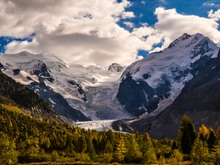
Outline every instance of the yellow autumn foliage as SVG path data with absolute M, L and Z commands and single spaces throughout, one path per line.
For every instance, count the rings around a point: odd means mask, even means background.
M 201 136 L 201 135 L 206 138 L 208 138 L 209 132 L 209 130 L 203 123 L 199 129 L 198 135 Z
M 23 114 L 25 115 L 25 114 L 21 109 L 16 106 L 4 104 L 0 104 L 1 107 L 9 111 L 11 111 Z

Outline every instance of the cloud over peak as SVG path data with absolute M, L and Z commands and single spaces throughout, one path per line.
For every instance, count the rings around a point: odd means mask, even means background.
M 164 41 L 163 47 L 165 47 L 174 39 L 186 32 L 192 34 L 199 32 L 211 38 L 216 42 L 220 42 L 220 34 L 218 30 L 218 11 L 210 11 L 209 18 L 204 18 L 192 15 L 184 15 L 180 14 L 174 9 L 167 10 L 161 7 L 156 8 L 155 13 L 158 20 L 156 24 L 152 26 L 145 24 L 140 27 L 135 27 L 135 24 L 128 19 L 135 17 L 135 12 L 125 10 L 132 4 L 127 0 L 123 0 L 119 2 L 115 0 L 95 0 L 91 1 L 85 0 L 67 0 L 63 1 L 57 0 L 2 0 L 0 3 L 1 8 L 0 13 L 0 31 L 3 36 L 26 37 L 34 33 L 33 42 L 11 42 L 6 48 L 6 53 L 14 53 L 26 50 L 35 53 L 53 53 L 69 65 L 76 63 L 84 65 L 108 65 L 115 61 L 123 65 L 127 65 L 139 58 L 138 54 L 138 50 L 145 50 L 149 51 L 153 49 L 155 44 Z M 130 32 L 118 24 L 119 20 L 132 30 Z

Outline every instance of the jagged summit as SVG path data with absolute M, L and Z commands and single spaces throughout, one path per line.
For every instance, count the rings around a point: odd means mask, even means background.
M 180 42 L 188 39 L 192 36 L 186 33 L 183 34 L 183 35 L 173 41 L 168 47 L 168 48 L 172 48 L 176 46 L 179 42 Z
M 204 36 L 203 34 L 199 33 L 192 35 L 190 35 L 186 33 L 185 33 L 179 37 L 172 42 L 171 43 L 168 47 L 168 49 L 174 49 L 175 47 L 180 48 L 184 48 L 189 47 L 197 42 L 197 41 L 202 40 L 206 40 L 210 42 L 211 42 L 209 38 Z

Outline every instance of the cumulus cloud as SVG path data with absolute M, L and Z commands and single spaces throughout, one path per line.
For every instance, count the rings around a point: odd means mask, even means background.
M 135 17 L 134 13 L 125 9 L 132 4 L 127 0 L 122 0 L 120 3 L 115 0 L 95 0 L 91 1 L 85 0 L 67 0 L 63 1 L 57 0 L 1 0 L 0 3 L 1 8 L 0 13 L 0 29 L 1 35 L 17 37 L 27 37 L 34 33 L 36 34 L 33 38 L 33 42 L 11 42 L 6 48 L 6 53 L 14 53 L 26 50 L 33 53 L 53 53 L 69 65 L 74 64 L 81 64 L 86 66 L 94 64 L 107 66 L 113 62 L 119 63 L 123 65 L 127 65 L 139 58 L 138 55 L 138 50 L 145 50 L 149 51 L 153 49 L 153 45 L 164 41 L 163 48 L 167 46 L 170 42 L 184 33 L 188 33 L 193 34 L 198 32 L 202 33 L 219 43 L 220 36 L 216 19 L 217 11 L 210 12 L 210 18 L 203 18 L 191 15 L 181 15 L 174 9 L 167 10 L 160 7 L 155 10 L 155 14 L 158 20 L 154 26 L 150 27 L 146 23 L 136 29 L 128 19 Z M 124 24 L 132 28 L 131 33 L 116 23 L 122 21 L 126 18 Z
M 155 29 L 157 33 L 161 33 L 164 38 L 164 43 L 163 48 L 168 46 L 170 42 L 171 42 L 179 36 L 183 34 L 183 33 L 187 33 L 192 34 L 201 33 L 210 38 L 216 43 L 220 42 L 220 33 L 218 30 L 218 26 L 219 26 L 215 19 L 199 17 L 200 16 L 190 15 L 184 15 L 177 13 L 176 9 L 171 9 L 167 10 L 161 7 L 160 7 L 155 10 L 155 14 L 157 17 L 158 21 L 155 25 Z
M 208 15 L 210 19 L 211 18 L 214 19 L 216 21 L 220 20 L 220 9 L 218 9 L 218 10 L 214 12 L 214 10 L 210 10 Z
M 135 25 L 131 22 L 125 22 L 127 21 L 123 22 L 123 24 L 130 28 L 133 28 L 134 26 Z
M 124 19 L 128 18 L 132 18 L 135 17 L 134 13 L 132 12 L 123 12 L 122 15 L 123 20 Z
M 2 26 L 0 28 L 1 33 L 6 36 L 26 37 L 33 33 L 36 33 L 32 42 L 13 42 L 8 45 L 6 53 L 14 53 L 25 50 L 35 53 L 53 53 L 64 61 L 70 65 L 75 63 L 85 65 L 90 65 L 94 64 L 99 65 L 108 65 L 114 62 L 116 62 L 126 66 L 138 58 L 137 55 L 138 49 L 143 48 L 145 43 L 137 36 L 132 34 L 128 31 L 118 25 L 117 22 L 122 19 L 127 19 L 135 17 L 134 12 L 124 10 L 132 4 L 128 0 L 123 0 L 119 3 L 115 0 L 95 0 L 91 1 L 85 0 L 67 0 L 63 1 L 57 0 L 37 0 L 2 0 L 0 4 L 3 10 L 0 10 L 0 22 Z M 126 24 L 131 26 L 133 24 Z

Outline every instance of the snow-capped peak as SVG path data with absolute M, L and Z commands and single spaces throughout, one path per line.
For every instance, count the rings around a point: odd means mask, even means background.
M 168 48 L 172 48 L 176 46 L 180 43 L 182 43 L 180 42 L 188 39 L 192 36 L 186 33 L 184 33 L 184 34 L 172 42 L 168 47 Z
M 122 77 L 122 83 L 125 83 L 127 87 L 135 86 L 141 91 L 139 93 L 134 91 L 134 93 L 138 95 L 136 97 L 143 96 L 141 99 L 146 100 L 143 104 L 137 105 L 136 109 L 141 109 L 141 111 L 145 111 L 150 112 L 156 109 L 159 111 L 170 104 L 174 99 L 178 96 L 185 85 L 185 83 L 191 80 L 196 72 L 197 69 L 203 65 L 205 61 L 211 58 L 216 58 L 218 54 L 219 48 L 208 38 L 199 33 L 194 35 L 190 35 L 185 33 L 170 44 L 169 47 L 160 52 L 150 54 L 150 55 L 143 59 L 134 63 L 127 68 Z M 122 95 L 128 95 L 128 99 L 132 99 L 127 93 L 121 94 L 120 92 L 126 90 L 122 87 L 119 91 L 118 98 L 122 100 L 121 102 L 123 105 L 125 101 Z M 134 80 L 137 85 L 134 85 Z M 134 95 L 132 98 L 136 99 Z M 127 106 L 130 106 L 129 102 Z M 132 106 L 131 109 L 135 109 Z
M 116 70 L 118 72 L 109 71 L 108 68 L 92 65 L 94 66 L 85 67 L 81 65 L 74 64 L 67 66 L 64 61 L 63 61 L 52 54 L 33 54 L 24 51 L 17 54 L 7 54 L 0 56 L 0 68 L 3 72 L 17 81 L 30 87 L 36 92 L 43 97 L 45 97 L 47 92 L 51 90 L 62 95 L 66 100 L 72 108 L 79 110 L 91 119 L 116 119 L 125 117 L 130 115 L 123 111 L 123 108 L 117 100 L 115 96 L 117 92 L 122 72 L 119 65 L 117 65 Z M 49 99 L 49 103 L 56 102 L 56 104 L 52 104 L 52 106 L 59 106 L 59 104 L 55 101 L 59 98 L 52 98 L 56 96 L 55 95 Z M 45 84 L 45 86 L 41 89 L 38 84 L 42 85 Z

